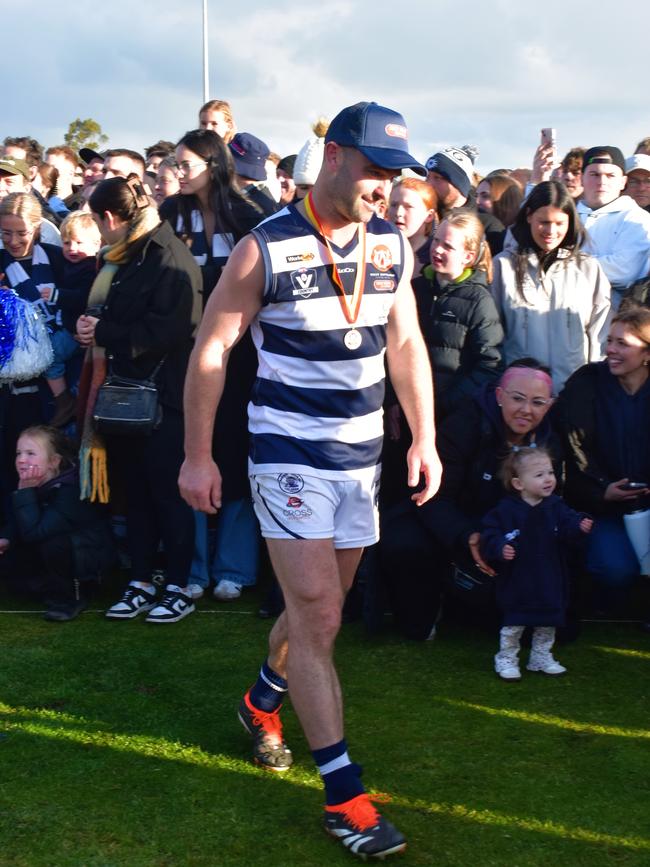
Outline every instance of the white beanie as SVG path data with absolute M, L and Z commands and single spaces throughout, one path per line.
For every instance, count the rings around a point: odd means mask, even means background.
M 329 124 L 325 119 L 321 118 L 313 127 L 314 135 L 309 138 L 300 150 L 295 161 L 293 173 L 294 183 L 298 185 L 314 185 L 322 166 L 324 151 L 324 137 L 327 131 Z

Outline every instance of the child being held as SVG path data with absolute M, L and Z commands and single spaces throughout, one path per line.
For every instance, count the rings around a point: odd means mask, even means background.
M 501 476 L 508 495 L 484 517 L 480 545 L 484 556 L 494 564 L 499 563 L 496 585 L 497 602 L 503 614 L 499 651 L 495 656 L 495 671 L 503 681 L 521 680 L 518 658 L 521 636 L 526 626 L 533 627 L 532 646 L 527 669 L 551 675 L 561 675 L 567 670 L 552 655 L 556 627 L 564 625 L 569 593 L 569 580 L 565 557 L 566 547 L 579 542 L 593 527 L 592 519 L 571 509 L 555 493 L 556 479 L 550 454 L 543 448 L 526 447 L 513 450 L 502 464 Z
M 16 452 L 16 467 L 19 478 L 18 489 L 12 495 L 8 525 L 0 530 L 0 548 L 2 571 L 10 577 L 17 591 L 37 592 L 46 605 L 45 620 L 66 621 L 74 618 L 87 606 L 88 586 L 98 580 L 101 573 L 113 565 L 114 553 L 108 518 L 101 507 L 80 498 L 75 456 L 71 443 L 58 429 L 46 426 L 34 426 L 23 431 L 18 440 Z
M 49 386 L 55 399 L 55 413 L 50 423 L 55 427 L 63 427 L 73 418 L 75 410 L 75 400 L 68 387 L 65 377 L 66 362 L 81 349 L 74 337 L 77 319 L 85 312 L 88 296 L 96 274 L 96 257 L 101 245 L 100 233 L 90 213 L 73 212 L 64 219 L 60 228 L 65 262 L 61 287 L 54 289 L 45 287 L 40 290 L 42 299 L 60 313 L 61 327 L 50 335 L 55 360 L 45 374 Z

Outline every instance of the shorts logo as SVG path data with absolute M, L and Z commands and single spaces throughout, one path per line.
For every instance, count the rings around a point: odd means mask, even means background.
M 374 265 L 379 271 L 383 272 L 387 271 L 391 268 L 393 263 L 391 251 L 386 245 L 377 245 L 372 251 L 371 256 L 371 260 Z
M 299 508 L 303 506 L 304 502 L 301 498 L 294 496 L 290 496 L 287 501 L 287 507 L 292 508 Z
M 392 291 L 395 287 L 395 281 L 392 279 L 378 279 L 374 280 L 373 284 L 376 291 L 381 292 Z
M 289 495 L 296 495 L 300 493 L 304 487 L 304 481 L 301 475 L 291 473 L 283 473 L 278 476 L 278 483 L 280 490 Z
M 297 254 L 293 254 L 286 257 L 286 263 L 293 263 L 306 261 L 310 261 L 314 259 L 314 253 L 308 252 L 309 253 Z
M 407 140 L 407 130 L 405 126 L 398 124 L 390 123 L 385 126 L 385 131 L 388 136 L 401 138 Z
M 293 294 L 305 298 L 309 298 L 312 294 L 320 292 L 316 284 L 316 270 L 303 267 L 291 273 L 291 279 L 295 288 Z
M 288 509 L 283 509 L 283 515 L 286 520 L 301 520 L 310 518 L 313 514 L 312 510 L 307 505 L 303 508 L 296 508 L 292 510 Z

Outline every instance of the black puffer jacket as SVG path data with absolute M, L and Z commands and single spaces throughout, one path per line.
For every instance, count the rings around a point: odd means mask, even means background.
M 428 350 L 433 370 L 436 395 L 436 415 L 439 420 L 450 413 L 485 384 L 497 379 L 503 368 L 501 350 L 503 331 L 495 304 L 487 286 L 485 272 L 475 271 L 460 283 L 452 282 L 440 287 L 435 273 L 429 265 L 420 277 L 413 281 L 420 325 Z
M 201 273 L 189 250 L 174 234 L 168 223 L 162 223 L 148 235 L 141 249 L 130 262 L 120 267 L 114 277 L 95 332 L 95 342 L 113 356 L 112 369 L 118 375 L 135 379 L 144 379 L 150 376 L 160 361 L 166 359 L 157 377 L 161 404 L 181 411 L 185 374 L 192 346 L 193 306 L 200 303 Z M 195 322 L 200 314 L 194 310 Z
M 78 475 L 75 470 L 68 470 L 41 486 L 21 489 L 13 492 L 9 524 L 2 531 L 13 545 L 25 544 L 47 552 L 47 543 L 62 535 L 69 538 L 72 547 L 76 574 L 69 577 L 84 580 L 95 578 L 113 565 L 115 554 L 107 514 L 102 507 L 80 498 Z

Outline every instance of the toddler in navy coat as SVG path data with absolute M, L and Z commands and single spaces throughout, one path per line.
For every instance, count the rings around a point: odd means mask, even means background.
M 484 517 L 481 538 L 481 551 L 487 559 L 498 565 L 496 584 L 497 602 L 503 614 L 499 651 L 495 656 L 495 671 L 505 681 L 521 680 L 518 659 L 521 636 L 526 626 L 533 626 L 532 647 L 527 669 L 551 675 L 562 675 L 566 670 L 552 655 L 556 627 L 564 624 L 569 592 L 565 550 L 568 545 L 578 543 L 592 529 L 592 519 L 571 509 L 555 494 L 556 479 L 550 455 L 544 448 L 514 448 L 502 465 L 501 474 L 508 495 Z

